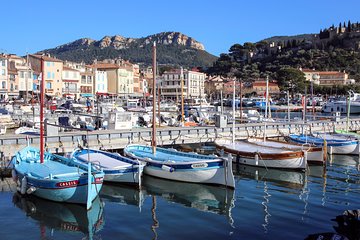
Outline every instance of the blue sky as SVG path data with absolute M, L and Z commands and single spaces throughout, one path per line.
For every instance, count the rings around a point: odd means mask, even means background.
M 345 0 L 341 1 L 331 0 L 261 0 L 186 0 L 180 1 L 166 0 L 137 0 L 133 1 L 119 0 L 105 0 L 101 1 L 85 0 L 13 0 L 1 2 L 1 12 L 0 39 L 0 52 L 13 53 L 24 56 L 26 52 L 33 53 L 47 48 L 51 48 L 85 37 L 98 40 L 107 35 L 121 35 L 125 37 L 141 37 L 165 31 L 179 31 L 203 43 L 207 51 L 215 55 L 226 52 L 234 43 L 255 42 L 268 37 L 280 35 L 293 35 L 305 33 L 318 33 L 321 28 L 329 27 L 332 23 L 336 26 L 343 21 L 360 22 L 360 0 Z

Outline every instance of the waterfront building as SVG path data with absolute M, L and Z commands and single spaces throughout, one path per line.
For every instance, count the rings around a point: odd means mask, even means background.
M 234 80 L 228 80 L 227 82 L 223 84 L 223 89 L 225 99 L 226 98 L 232 98 L 233 96 Z M 239 81 L 235 81 L 235 94 L 236 96 L 240 96 L 239 92 L 240 90 L 240 83 Z
M 160 86 L 161 90 L 161 94 L 163 98 L 175 100 L 181 97 L 181 78 L 184 81 L 183 86 L 183 94 L 185 98 L 201 98 L 205 97 L 204 86 L 205 88 L 205 74 L 198 71 L 194 69 L 192 70 L 183 70 L 183 76 L 181 76 L 181 69 L 176 69 L 174 70 L 164 72 L 161 78 L 161 82 Z
M 259 96 L 265 96 L 266 92 L 266 80 L 257 80 L 259 81 L 254 81 L 252 84 L 252 86 L 250 91 L 257 94 Z M 280 90 L 278 84 L 275 82 L 269 82 L 268 87 L 269 91 L 269 95 L 276 95 L 280 93 Z
M 7 91 L 8 73 L 8 62 L 7 55 L 5 54 L 1 54 L 0 57 L 0 98 L 1 100 L 9 98 L 8 97 Z
M 220 99 L 221 97 L 221 91 L 223 91 L 224 85 L 224 84 L 227 80 L 227 79 L 221 76 L 210 76 L 205 79 L 205 92 L 207 96 L 209 96 L 210 99 Z
M 28 61 L 24 58 L 17 56 L 11 53 L 8 57 L 8 68 L 9 72 L 8 91 L 9 98 L 14 98 L 21 97 L 28 101 L 28 93 L 32 92 L 33 80 L 33 71 Z
M 88 65 L 93 69 L 94 75 L 94 94 L 101 96 L 106 95 L 116 95 L 117 93 L 117 70 L 119 66 L 117 64 L 113 63 L 109 63 L 99 62 L 99 64 L 96 60 L 93 65 Z
M 119 96 L 124 96 L 125 98 L 134 94 L 134 70 L 133 66 L 130 62 L 121 60 L 117 60 L 119 65 L 117 77 L 118 81 L 118 85 L 117 92 Z
M 93 97 L 95 92 L 94 91 L 94 69 L 87 66 L 85 66 L 83 71 L 80 72 L 81 79 L 80 86 L 80 95 L 84 97 Z
M 75 69 L 64 66 L 63 65 L 62 78 L 62 92 L 64 97 L 70 97 L 74 99 L 78 99 L 80 96 L 80 71 Z
M 318 82 L 313 82 L 316 84 L 323 86 L 346 85 L 349 84 L 354 84 L 356 80 L 352 79 L 351 78 L 350 80 L 348 75 L 344 70 L 343 72 L 337 71 L 320 71 L 309 69 L 300 69 L 304 74 L 307 81 L 313 81 L 313 77 L 314 75 L 318 75 L 319 77 Z
M 44 63 L 44 70 L 43 68 L 44 75 L 43 77 L 45 81 L 45 94 L 52 97 L 62 97 L 62 87 L 63 89 L 62 77 L 63 63 L 61 60 L 54 58 L 49 55 L 41 55 L 37 54 L 39 55 L 29 55 L 29 61 L 31 65 L 33 70 L 40 73 L 41 71 L 41 60 L 43 57 Z

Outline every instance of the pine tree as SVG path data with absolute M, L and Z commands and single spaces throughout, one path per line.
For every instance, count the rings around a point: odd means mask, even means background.
M 347 32 L 351 32 L 351 24 L 350 20 L 348 21 Z

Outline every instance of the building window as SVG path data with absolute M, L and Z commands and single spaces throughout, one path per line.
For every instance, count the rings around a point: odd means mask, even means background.
M 47 72 L 47 78 L 50 79 L 51 77 L 51 72 Z
M 4 89 L 6 88 L 6 81 L 2 81 L 2 86 L 1 84 L 3 90 Z
M 47 67 L 50 67 L 50 62 L 46 62 Z
M 56 74 L 52 73 L 52 79 L 55 79 L 55 75 Z
M 52 89 L 52 84 L 49 82 L 47 82 L 46 85 L 46 89 Z

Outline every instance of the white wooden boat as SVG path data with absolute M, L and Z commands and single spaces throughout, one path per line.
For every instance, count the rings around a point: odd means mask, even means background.
M 141 178 L 144 166 L 139 161 L 124 157 L 119 154 L 93 149 L 82 149 L 78 148 L 72 152 L 71 157 L 84 164 L 85 164 L 89 161 L 96 165 L 100 166 L 105 174 L 104 181 L 120 183 L 127 184 L 141 185 Z
M 307 163 L 318 164 L 324 164 L 326 160 L 327 156 L 326 150 L 324 151 L 323 147 L 317 147 L 313 145 L 307 144 L 298 144 L 287 142 L 280 141 L 272 139 L 266 139 L 264 142 L 264 138 L 250 138 L 246 140 L 251 143 L 256 144 L 260 146 L 268 147 L 277 148 L 285 150 L 307 151 Z
M 306 168 L 307 156 L 307 151 L 303 150 L 284 149 L 266 146 L 258 145 L 245 140 L 238 140 L 234 141 L 226 139 L 216 139 L 215 142 L 216 147 L 234 155 L 233 162 L 241 164 L 271 168 L 298 169 L 302 170 Z
M 359 155 L 359 143 L 358 141 L 341 139 L 327 138 L 318 137 L 302 135 L 290 134 L 289 137 L 291 141 L 296 143 L 305 144 L 303 143 L 312 144 L 318 146 L 323 146 L 326 144 L 327 148 L 327 152 L 330 154 L 350 154 Z
M 202 155 L 195 153 L 186 153 L 177 151 L 174 149 L 156 148 L 156 153 L 154 153 L 151 146 L 141 145 L 128 145 L 124 150 L 125 155 L 146 163 L 144 173 L 153 176 L 166 179 L 187 182 L 208 184 L 223 185 L 234 189 L 235 185 L 234 177 L 232 171 L 232 163 L 225 158 L 221 158 L 213 155 Z

